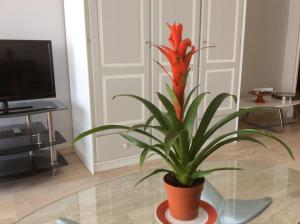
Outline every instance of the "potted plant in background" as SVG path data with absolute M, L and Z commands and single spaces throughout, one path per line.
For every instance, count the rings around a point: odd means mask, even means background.
M 166 83 L 166 89 L 168 93 L 168 97 L 157 92 L 157 96 L 165 110 L 161 110 L 151 102 L 138 96 L 126 94 L 115 97 L 129 97 L 139 101 L 150 111 L 151 116 L 143 123 L 132 126 L 116 125 L 106 125 L 94 128 L 83 133 L 76 137 L 75 141 L 79 140 L 88 135 L 98 132 L 115 129 L 124 131 L 119 133 L 121 136 L 141 149 L 140 161 L 140 165 L 143 165 L 145 160 L 149 157 L 150 153 L 154 153 L 158 155 L 165 161 L 169 168 L 164 170 L 164 168 L 155 170 L 140 180 L 137 184 L 149 177 L 158 173 L 164 172 L 167 173 L 164 178 L 170 210 L 173 217 L 179 220 L 193 220 L 198 214 L 198 204 L 203 187 L 204 177 L 216 171 L 231 170 L 239 170 L 239 168 L 233 167 L 218 167 L 214 169 L 206 170 L 201 170 L 201 164 L 211 155 L 223 146 L 236 141 L 248 141 L 260 144 L 265 146 L 261 141 L 253 137 L 254 135 L 270 137 L 281 144 L 285 148 L 292 158 L 294 158 L 291 149 L 282 141 L 270 132 L 261 130 L 251 129 L 241 129 L 217 136 L 211 139 L 213 134 L 227 123 L 257 109 L 253 108 L 240 110 L 227 115 L 214 124 L 211 124 L 212 119 L 220 106 L 228 97 L 232 97 L 236 101 L 236 97 L 227 93 L 222 93 L 216 96 L 209 104 L 204 113 L 200 123 L 194 130 L 198 108 L 208 92 L 197 94 L 197 86 L 192 89 L 185 98 L 185 89 L 188 77 L 190 62 L 193 54 L 199 51 L 192 44 L 190 39 L 182 39 L 183 26 L 179 23 L 174 25 L 167 24 L 170 30 L 170 35 L 169 39 L 170 47 L 159 45 L 155 45 L 167 59 L 171 67 L 171 75 L 158 61 L 157 63 L 170 79 L 172 83 L 172 88 Z M 129 134 L 132 132 L 150 138 L 153 144 L 149 144 Z M 158 132 L 163 135 L 162 139 L 154 135 Z

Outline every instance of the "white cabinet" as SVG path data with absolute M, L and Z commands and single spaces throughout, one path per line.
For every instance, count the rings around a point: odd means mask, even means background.
M 208 91 L 212 94 L 204 100 L 203 110 L 205 109 L 213 97 L 222 92 L 226 92 L 239 96 L 242 64 L 242 59 L 244 32 L 245 19 L 246 1 L 236 0 L 228 0 L 224 1 L 220 0 L 202 0 L 202 9 L 200 43 L 203 44 L 208 43 L 217 47 L 213 48 L 209 48 L 200 54 L 199 67 L 199 83 L 201 84 L 200 91 Z M 219 109 L 214 120 L 218 120 L 223 116 L 236 110 L 237 106 L 232 98 L 226 100 Z M 237 120 L 234 120 L 225 126 L 221 131 L 228 131 L 237 127 Z M 200 118 L 204 111 L 200 110 Z
M 125 93 L 135 94 L 146 98 L 158 104 L 154 91 L 164 92 L 164 82 L 168 82 L 167 78 L 151 58 L 158 60 L 169 69 L 166 61 L 157 50 L 148 46 L 145 42 L 167 44 L 169 33 L 166 23 L 181 22 L 184 26 L 184 37 L 190 37 L 196 46 L 203 46 L 207 42 L 218 46 L 204 51 L 195 56 L 191 64 L 191 69 L 187 90 L 200 83 L 202 91 L 209 90 L 213 96 L 221 92 L 228 92 L 238 95 L 241 70 L 241 56 L 244 27 L 245 0 L 184 0 L 65 0 L 65 9 L 72 103 L 74 133 L 75 135 L 89 128 L 107 124 L 123 124 L 130 125 L 145 121 L 149 115 L 147 110 L 138 102 L 128 98 L 122 97 L 112 100 L 113 95 Z M 75 150 L 91 172 L 113 168 L 138 162 L 139 150 L 112 132 L 104 135 L 99 134 L 86 139 L 81 143 L 75 145 Z M 237 108 L 233 101 L 227 100 L 218 112 L 217 116 L 224 116 Z M 199 113 L 199 120 L 203 110 L 208 104 L 211 98 L 207 98 Z M 226 129 L 234 129 L 234 123 Z

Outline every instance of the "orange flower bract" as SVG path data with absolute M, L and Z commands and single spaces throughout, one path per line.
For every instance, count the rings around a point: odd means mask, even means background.
M 160 64 L 159 65 L 168 76 L 172 80 L 173 90 L 177 98 L 177 102 L 173 102 L 174 109 L 175 109 L 178 120 L 182 121 L 183 117 L 184 94 L 186 85 L 186 82 L 189 70 L 192 55 L 198 51 L 192 44 L 191 39 L 182 39 L 182 35 L 183 27 L 181 23 L 174 23 L 173 25 L 167 24 L 170 30 L 170 35 L 169 39 L 170 47 L 165 46 L 161 45 L 155 45 L 160 51 L 167 59 L 170 64 L 173 77 L 170 76 L 165 68 Z

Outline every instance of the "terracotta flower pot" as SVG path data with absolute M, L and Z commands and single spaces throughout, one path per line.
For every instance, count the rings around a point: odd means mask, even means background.
M 199 206 L 199 202 L 203 188 L 203 186 L 205 179 L 203 178 L 199 179 L 193 186 L 190 187 L 176 186 L 173 185 L 181 185 L 176 183 L 176 181 L 172 181 L 173 177 L 168 173 L 164 178 L 165 183 L 165 187 L 167 194 L 170 212 L 173 217 L 179 220 L 185 221 L 194 219 L 198 216 Z

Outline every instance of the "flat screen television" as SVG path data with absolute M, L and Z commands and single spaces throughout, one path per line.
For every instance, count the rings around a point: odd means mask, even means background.
M 0 102 L 7 104 L 7 101 L 13 101 L 33 99 L 47 98 L 56 97 L 54 74 L 53 63 L 52 48 L 51 41 L 45 40 L 0 40 Z

